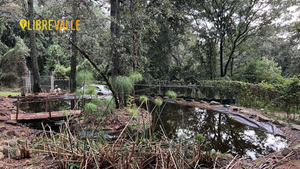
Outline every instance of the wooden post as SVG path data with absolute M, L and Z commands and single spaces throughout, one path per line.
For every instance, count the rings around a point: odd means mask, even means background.
M 48 96 L 46 99 L 46 105 L 45 112 L 49 111 L 48 110 Z
M 51 71 L 50 79 L 51 83 L 51 87 L 50 92 L 54 92 L 54 81 L 53 72 Z
M 161 93 L 161 86 L 159 82 L 159 96 Z
M 18 120 L 19 106 L 19 96 L 17 99 L 17 105 L 16 118 L 16 122 Z
M 83 100 L 83 110 L 84 112 L 85 102 L 85 97 Z
M 74 95 L 74 108 L 73 109 L 77 108 L 75 107 L 76 105 L 76 95 Z
M 49 102 L 48 107 L 49 105 L 49 116 L 51 119 L 51 104 L 50 103 L 52 102 Z
M 197 84 L 194 84 L 193 89 L 193 98 L 195 98 L 195 85 Z

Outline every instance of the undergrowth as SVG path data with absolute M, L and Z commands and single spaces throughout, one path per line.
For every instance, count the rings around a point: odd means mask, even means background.
M 213 150 L 205 152 L 202 147 L 205 139 L 201 134 L 197 134 L 192 142 L 182 139 L 178 142 L 168 139 L 166 135 L 159 137 L 154 132 L 157 122 L 153 122 L 151 127 L 145 123 L 144 119 L 151 121 L 151 112 L 157 107 L 163 105 L 160 99 L 153 110 L 149 111 L 148 106 L 148 102 L 146 97 L 142 97 L 140 106 L 131 105 L 130 109 L 134 109 L 127 124 L 123 128 L 118 136 L 114 139 L 107 138 L 100 124 L 93 129 L 90 134 L 78 135 L 73 131 L 71 125 L 74 117 L 68 118 L 66 115 L 66 122 L 62 123 L 60 127 L 60 132 L 54 132 L 49 125 L 43 126 L 43 133 L 34 140 L 31 148 L 25 148 L 33 152 L 41 152 L 46 153 L 56 161 L 60 168 L 66 169 L 71 168 L 87 169 L 94 168 L 119 168 L 123 169 L 134 168 L 193 168 L 218 166 L 217 159 L 217 153 Z M 96 108 L 94 103 L 86 104 L 85 112 L 92 114 Z M 129 129 L 133 121 L 137 121 L 136 130 Z M 142 105 L 145 105 L 146 110 L 141 109 Z M 162 112 L 163 107 L 157 116 L 159 117 Z M 105 114 L 107 110 L 106 108 L 101 114 Z M 80 128 L 84 129 L 85 126 L 80 125 Z M 147 113 L 142 115 L 142 110 Z M 162 127 L 162 133 L 164 133 L 164 128 Z M 87 115 L 87 119 L 90 117 Z M 143 119 L 142 121 L 137 119 Z M 141 128 L 144 130 L 137 129 Z

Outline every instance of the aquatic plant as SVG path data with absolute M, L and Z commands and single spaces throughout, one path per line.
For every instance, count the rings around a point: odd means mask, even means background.
M 200 143 L 203 143 L 204 141 L 204 136 L 201 134 L 197 134 L 195 137 L 196 140 L 199 140 Z
M 83 86 L 92 82 L 93 80 L 94 82 L 94 78 L 92 73 L 88 71 L 84 70 L 80 71 L 79 71 L 76 76 L 76 82 L 81 86 Z
M 112 83 L 113 86 L 117 93 L 122 94 L 126 93 L 130 93 L 133 88 L 133 84 L 130 78 L 126 76 L 117 76 L 113 78 Z
M 130 73 L 128 77 L 130 78 L 132 83 L 136 83 L 142 81 L 143 78 L 141 74 L 137 72 L 134 72 Z
M 87 113 L 91 114 L 92 113 L 97 109 L 97 105 L 96 105 L 93 103 L 86 103 L 84 107 L 84 111 Z
M 162 100 L 157 98 L 157 99 L 154 100 L 155 105 L 160 106 L 161 106 L 163 102 L 162 101 Z
M 141 102 L 145 100 L 146 102 L 148 100 L 147 96 L 143 95 L 141 97 L 140 95 L 139 101 L 141 101 Z
M 166 95 L 170 98 L 175 99 L 176 99 L 177 95 L 174 91 L 167 91 Z

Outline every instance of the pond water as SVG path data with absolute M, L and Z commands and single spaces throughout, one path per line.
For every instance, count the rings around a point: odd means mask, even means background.
M 36 102 L 32 103 L 20 103 L 20 108 L 21 110 L 27 112 L 25 113 L 30 113 L 45 112 L 46 108 L 46 102 Z M 50 105 L 52 113 L 53 111 L 70 110 L 71 108 L 71 101 L 69 100 L 61 100 L 53 102 L 48 102 L 52 105 Z M 79 105 L 83 104 L 80 101 Z
M 169 103 L 167 103 L 164 108 L 164 104 L 160 107 L 155 109 L 153 113 L 154 117 L 153 123 L 156 132 L 166 136 L 171 139 L 179 141 L 181 139 L 187 139 L 192 141 L 196 134 L 202 134 L 205 139 L 205 143 L 204 147 L 207 151 L 214 149 L 223 153 L 226 152 L 230 153 L 234 155 L 238 154 L 245 157 L 246 156 L 256 159 L 260 155 L 265 155 L 272 152 L 278 151 L 287 146 L 287 141 L 285 138 L 260 131 L 240 123 L 230 118 L 226 114 L 208 110 L 204 110 L 194 107 L 180 105 Z M 150 103 L 149 111 L 153 110 L 154 104 Z M 161 112 L 160 118 L 157 116 Z
M 214 149 L 223 153 L 227 152 L 235 155 L 237 154 L 246 157 L 250 157 L 255 160 L 260 155 L 265 155 L 279 150 L 287 146 L 288 144 L 287 140 L 280 136 L 275 136 L 269 133 L 257 130 L 229 118 L 227 114 L 207 110 L 203 110 L 198 108 L 170 103 L 163 103 L 163 105 L 153 110 L 153 126 L 156 135 L 161 136 L 165 136 L 171 139 L 178 141 L 181 139 L 185 140 L 192 141 L 196 134 L 202 134 L 205 139 L 204 150 L 208 151 Z M 20 109 L 28 113 L 41 112 L 45 111 L 45 103 L 33 103 L 27 104 L 20 104 L 21 108 Z M 71 108 L 71 104 L 70 101 L 63 100 L 51 103 L 51 111 L 67 110 Z M 149 104 L 149 112 L 153 109 L 154 104 L 150 102 Z

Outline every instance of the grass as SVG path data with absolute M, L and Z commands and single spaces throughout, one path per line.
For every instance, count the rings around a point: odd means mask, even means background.
M 0 96 L 10 96 L 8 95 L 15 96 L 20 95 L 20 93 L 12 93 L 4 92 L 0 92 Z

